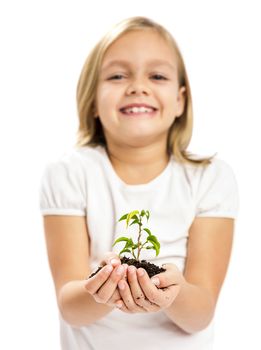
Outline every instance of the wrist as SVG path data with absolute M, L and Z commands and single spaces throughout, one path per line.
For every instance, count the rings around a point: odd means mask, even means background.
M 64 320 L 71 325 L 77 327 L 85 326 L 93 323 L 107 314 L 112 311 L 114 307 L 104 304 L 98 303 L 94 300 L 93 296 L 86 291 L 85 286 L 86 280 L 78 281 L 71 281 L 65 284 L 60 290 L 58 296 L 58 304 L 61 315 Z
M 169 308 L 165 309 L 164 311 L 168 318 L 184 331 L 190 334 L 200 331 L 207 327 L 213 318 L 214 314 L 215 306 L 214 299 L 211 294 L 207 289 L 188 282 L 184 279 L 184 280 L 181 284 L 181 288 L 179 294 Z

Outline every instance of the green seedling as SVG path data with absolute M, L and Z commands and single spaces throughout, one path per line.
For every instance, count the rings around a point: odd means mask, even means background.
M 123 253 L 128 253 L 132 254 L 133 258 L 139 262 L 140 254 L 143 249 L 151 249 L 155 250 L 157 256 L 159 255 L 160 249 L 160 244 L 156 236 L 152 235 L 151 231 L 147 228 L 143 226 L 143 221 L 146 217 L 148 223 L 150 216 L 150 211 L 141 210 L 141 212 L 135 210 L 131 212 L 123 215 L 118 221 L 119 222 L 125 220 L 126 222 L 126 230 L 130 226 L 134 225 L 138 225 L 138 238 L 136 243 L 130 238 L 124 236 L 117 239 L 114 241 L 113 246 L 120 242 L 125 242 L 124 248 L 120 251 L 119 256 Z M 146 232 L 147 236 L 146 242 L 142 243 L 141 238 L 143 232 Z

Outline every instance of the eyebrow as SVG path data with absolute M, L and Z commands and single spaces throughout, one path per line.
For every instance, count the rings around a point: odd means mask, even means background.
M 114 60 L 112 61 L 111 61 L 103 67 L 101 71 L 105 71 L 110 68 L 114 66 L 118 66 L 127 67 L 131 66 L 131 64 L 129 61 L 121 60 Z M 174 65 L 173 65 L 167 61 L 160 59 L 153 59 L 155 60 L 148 61 L 147 65 L 150 66 L 166 66 L 172 70 L 176 70 L 175 69 Z

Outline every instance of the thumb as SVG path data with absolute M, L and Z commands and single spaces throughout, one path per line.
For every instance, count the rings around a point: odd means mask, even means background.
M 165 264 L 161 266 L 167 270 L 163 272 L 156 275 L 151 278 L 151 282 L 156 286 L 159 288 L 165 288 L 170 286 L 180 284 L 181 277 L 181 273 L 175 264 Z
M 108 264 L 113 266 L 114 267 L 121 264 L 120 258 L 119 257 L 116 253 L 112 252 L 110 252 L 110 251 L 106 253 L 101 263 L 103 266 Z

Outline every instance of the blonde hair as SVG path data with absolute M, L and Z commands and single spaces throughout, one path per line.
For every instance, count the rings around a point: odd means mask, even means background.
M 100 69 L 105 54 L 111 44 L 124 34 L 131 31 L 149 29 L 154 30 L 163 37 L 170 46 L 174 49 L 177 58 L 179 87 L 184 86 L 186 89 L 186 100 L 183 113 L 178 119 L 177 117 L 169 130 L 167 145 L 167 150 L 169 154 L 173 154 L 176 160 L 183 163 L 189 163 L 195 165 L 208 165 L 214 156 L 207 158 L 200 158 L 190 153 L 186 150 L 192 137 L 193 121 L 192 100 L 188 77 L 186 71 L 184 62 L 177 44 L 171 34 L 162 26 L 149 18 L 143 17 L 134 17 L 123 20 L 113 27 L 97 44 L 92 50 L 88 56 L 82 69 L 78 83 L 77 90 L 77 101 L 79 121 L 79 125 L 77 133 L 77 140 L 76 147 L 80 147 L 88 145 L 93 146 L 102 145 L 106 146 L 106 141 L 104 135 L 102 126 L 99 118 L 94 118 L 95 114 L 95 100 Z

